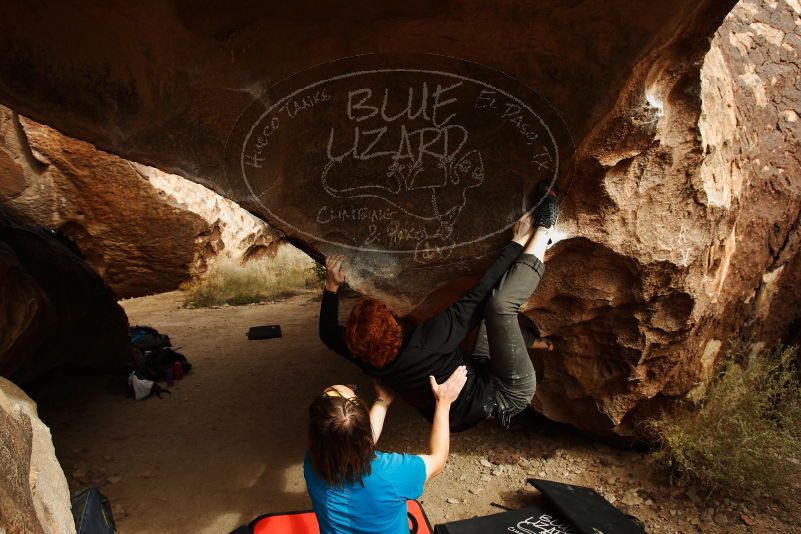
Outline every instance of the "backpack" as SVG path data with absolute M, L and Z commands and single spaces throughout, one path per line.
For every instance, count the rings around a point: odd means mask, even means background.
M 184 375 L 190 371 L 192 366 L 185 356 L 173 349 L 169 337 L 160 333 L 152 327 L 135 325 L 131 327 L 129 331 L 133 350 L 133 370 L 140 379 L 155 381 L 162 380 L 166 369 L 172 369 L 176 362 L 180 362 Z
M 132 345 L 141 351 L 152 350 L 159 348 L 172 346 L 169 336 L 161 334 L 154 328 L 147 326 L 134 325 L 129 328 L 129 334 Z
M 116 526 L 113 517 L 109 500 L 94 486 L 77 491 L 71 499 L 72 511 L 77 534 L 116 534 Z
M 134 348 L 133 363 L 134 370 L 141 379 L 157 381 L 163 379 L 165 370 L 174 368 L 175 362 L 180 362 L 184 376 L 191 370 L 192 366 L 188 361 L 187 358 L 170 347 L 163 347 L 144 351 Z

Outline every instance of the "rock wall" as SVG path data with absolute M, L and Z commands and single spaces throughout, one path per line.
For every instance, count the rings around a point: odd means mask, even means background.
M 615 109 L 584 142 L 577 153 L 578 180 L 566 204 L 569 215 L 562 230 L 574 237 L 556 245 L 550 252 L 549 275 L 529 303 L 528 314 L 559 340 L 560 358 L 543 358 L 544 374 L 534 405 L 550 417 L 573 423 L 593 432 L 635 433 L 637 421 L 667 399 L 704 393 L 704 382 L 733 339 L 744 338 L 760 346 L 779 341 L 799 314 L 800 289 L 798 277 L 801 188 L 798 152 L 799 72 L 801 48 L 798 2 L 740 1 L 716 32 L 700 70 L 648 72 L 623 91 Z M 658 57 L 645 65 L 676 64 L 676 57 Z M 649 104 L 632 108 L 633 99 L 644 96 Z M 598 411 L 609 419 L 593 418 Z
M 39 230 L 14 222 L 0 209 L 0 287 L 3 297 L 0 303 L 0 375 L 23 383 L 55 367 L 66 363 L 95 368 L 115 368 L 128 362 L 131 357 L 127 318 L 111 290 L 90 266 L 59 241 Z
M 282 103 L 273 84 L 301 71 L 289 81 L 304 80 L 311 66 L 363 52 L 425 52 L 467 59 L 509 74 L 539 93 L 571 131 L 575 150 L 560 155 L 563 175 L 575 170 L 543 283 L 524 309 L 558 343 L 556 353 L 534 356 L 541 376 L 534 406 L 546 415 L 594 433 L 632 435 L 639 420 L 665 400 L 701 390 L 711 366 L 733 336 L 751 333 L 765 343 L 777 338 L 797 313 L 799 188 L 797 153 L 799 5 L 796 0 L 739 3 L 719 0 L 652 3 L 625 1 L 467 3 L 417 1 L 401 3 L 355 3 L 346 11 L 304 2 L 284 6 L 239 4 L 222 10 L 211 4 L 161 3 L 141 9 L 113 2 L 101 6 L 53 4 L 45 15 L 23 1 L 0 6 L 0 20 L 15 21 L 0 28 L 0 102 L 116 154 L 180 174 L 220 192 L 272 224 L 312 254 L 346 250 L 353 258 L 352 281 L 358 290 L 388 299 L 400 310 L 426 316 L 456 298 L 509 236 L 501 232 L 456 248 L 446 244 L 451 232 L 477 232 L 494 217 L 514 219 L 510 202 L 525 194 L 525 181 L 514 175 L 535 172 L 540 162 L 491 168 L 495 176 L 485 175 L 481 157 L 441 163 L 456 192 L 442 188 L 443 197 L 469 207 L 450 220 L 435 200 L 432 211 L 440 227 L 420 230 L 424 255 L 387 253 L 363 245 L 391 247 L 402 231 L 373 235 L 382 226 L 354 223 L 391 217 L 392 198 L 384 198 L 390 211 L 372 208 L 362 213 L 360 201 L 340 196 L 368 178 L 402 182 L 411 192 L 419 169 L 399 166 L 338 175 L 333 188 L 322 174 L 327 193 L 312 188 L 317 134 L 313 122 L 294 132 L 270 160 L 278 185 L 254 191 L 228 174 L 226 144 L 254 103 Z M 304 116 L 309 109 L 325 110 L 331 95 L 323 91 L 295 101 L 282 120 Z M 321 237 L 319 209 L 337 194 L 341 204 Z M 258 151 L 269 145 L 269 123 L 255 140 Z M 279 197 L 288 217 L 279 217 L 266 205 Z M 513 117 L 496 126 L 500 136 L 512 125 L 524 129 Z M 355 122 L 353 111 L 373 110 L 363 101 L 346 109 Z M 251 167 L 260 167 L 264 159 L 259 151 L 250 154 Z M 497 158 L 505 148 L 493 145 L 490 155 Z
M 346 10 L 336 3 L 324 4 L 307 0 L 283 4 L 238 1 L 223 9 L 211 2 L 197 4 L 178 0 L 131 5 L 117 0 L 98 6 L 88 2 L 71 5 L 53 1 L 40 7 L 18 0 L 1 5 L 0 100 L 25 116 L 56 127 L 70 136 L 90 140 L 101 149 L 195 180 L 233 199 L 233 185 L 224 179 L 225 143 L 233 124 L 246 106 L 268 93 L 271 85 L 312 66 L 360 53 L 426 52 L 471 60 L 506 73 L 535 89 L 563 115 L 576 139 L 581 140 L 610 109 L 634 69 L 646 56 L 666 45 L 680 45 L 689 54 L 678 59 L 677 67 L 691 62 L 735 2 L 731 0 L 683 0 L 649 3 L 627 0 L 545 1 L 501 0 L 481 3 L 429 0 L 374 2 L 366 0 L 352 1 Z
M 56 458 L 49 430 L 38 417 L 35 403 L 21 390 L 7 379 L 0 377 L 0 526 L 5 534 L 71 534 L 75 532 L 75 525 L 71 511 L 70 496 L 66 478 Z
M 128 161 L 98 150 L 89 143 L 69 138 L 50 128 L 16 115 L 5 107 L 0 112 L 0 158 L 11 163 L 5 167 L 0 182 L 4 184 L 4 205 L 29 222 L 50 229 L 59 229 L 76 243 L 87 260 L 120 297 L 130 297 L 173 290 L 193 275 L 198 254 L 196 249 L 210 232 L 208 225 L 201 217 L 167 204 Z
M 238 262 L 274 253 L 283 235 L 232 202 L 201 186 L 183 178 L 100 151 L 88 143 L 73 139 L 0 106 L 0 199 L 6 207 L 33 224 L 61 231 L 74 241 L 88 261 L 120 297 L 126 298 L 174 290 L 182 283 L 205 273 L 209 264 L 218 258 Z
M 232 201 L 220 196 L 203 186 L 176 175 L 165 173 L 155 168 L 131 162 L 135 169 L 154 187 L 158 190 L 161 197 L 169 204 L 199 216 L 209 224 L 209 229 L 200 243 L 201 247 L 197 255 L 194 272 L 198 275 L 205 273 L 210 262 L 222 260 L 226 262 L 241 263 L 274 256 L 278 250 L 285 242 L 283 234 L 249 213 Z
M 801 218 L 801 122 L 798 117 L 801 112 L 801 4 L 796 0 L 782 2 L 754 0 L 738 4 L 716 34 L 702 70 L 704 106 L 699 126 L 704 139 L 705 160 L 699 173 L 711 203 L 726 214 L 726 228 L 737 235 L 736 247 L 729 245 L 728 279 L 720 281 L 724 314 L 741 318 L 735 329 L 768 341 L 793 337 L 788 328 L 799 319 L 799 299 L 801 295 L 801 234 L 798 229 Z M 742 292 L 732 291 L 737 287 L 745 288 Z

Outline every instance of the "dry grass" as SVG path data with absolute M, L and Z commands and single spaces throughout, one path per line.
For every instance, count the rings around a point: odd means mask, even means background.
M 274 258 L 265 258 L 249 262 L 243 265 L 224 263 L 213 264 L 209 271 L 203 278 L 184 287 L 185 292 L 184 305 L 193 308 L 229 305 L 239 305 L 284 299 L 304 292 L 313 288 L 319 288 L 322 284 L 319 278 L 319 268 L 315 268 L 316 263 L 298 251 L 284 245 Z
M 752 500 L 762 495 L 784 500 L 796 492 L 801 470 L 801 384 L 796 347 L 781 347 L 751 355 L 742 346 L 728 353 L 720 373 L 710 385 L 704 400 L 697 406 L 683 405 L 658 420 L 649 421 L 649 426 L 658 436 L 660 447 L 655 454 L 657 461 L 669 467 L 674 474 L 689 480 L 710 492 L 717 492 L 731 496 Z

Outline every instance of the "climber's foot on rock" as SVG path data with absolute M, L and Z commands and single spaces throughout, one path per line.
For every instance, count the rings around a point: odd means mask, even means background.
M 536 185 L 535 191 L 537 206 L 532 214 L 534 226 L 540 226 L 546 228 L 550 228 L 554 226 L 558 218 L 560 209 L 559 203 L 560 199 L 558 190 L 545 179 Z

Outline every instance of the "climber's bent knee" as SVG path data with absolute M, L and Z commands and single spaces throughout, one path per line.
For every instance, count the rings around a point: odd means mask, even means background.
M 510 301 L 500 294 L 496 293 L 487 300 L 484 308 L 485 318 L 495 316 L 514 315 L 516 316 L 520 307 L 520 304 Z

